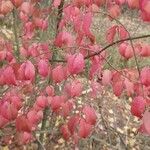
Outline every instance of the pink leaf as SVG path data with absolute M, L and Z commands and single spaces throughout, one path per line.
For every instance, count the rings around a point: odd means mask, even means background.
M 77 128 L 77 126 L 79 122 L 79 116 L 74 116 L 70 117 L 67 124 L 68 126 L 68 128 L 71 134 L 75 134 L 74 133 Z
M 44 108 L 48 105 L 48 102 L 46 96 L 39 96 L 38 98 L 37 96 L 36 103 L 37 105 L 43 109 Z
M 67 59 L 67 64 L 68 70 L 70 73 L 71 74 L 77 74 L 83 71 L 83 70 L 85 66 L 84 58 L 82 54 L 80 52 L 79 54 L 69 55 Z
M 144 21 L 148 21 L 149 23 L 150 19 L 150 1 L 148 0 L 141 0 L 140 2 L 141 16 L 143 20 Z
M 27 132 L 21 132 L 19 135 L 20 144 L 25 145 L 23 144 L 28 144 L 30 141 L 31 143 L 31 141 L 33 138 L 32 134 Z
M 150 55 L 150 45 L 142 45 L 141 51 L 140 52 L 140 56 L 145 57 L 149 57 Z
M 45 30 L 48 28 L 48 20 L 45 19 L 44 21 L 44 19 L 36 18 L 35 17 L 34 22 L 35 26 L 40 29 L 44 31 Z
M 28 120 L 25 116 L 19 116 L 16 120 L 16 127 L 17 131 L 22 132 L 20 131 L 31 132 L 32 127 L 31 126 L 30 122 Z
M 67 83 L 65 86 L 65 91 L 67 94 L 67 95 L 71 97 L 80 96 L 82 92 L 83 87 L 80 81 L 76 80 L 75 80 L 71 83 Z
M 102 61 L 98 56 L 94 56 L 91 61 L 91 64 L 89 72 L 90 79 L 94 79 L 92 78 L 99 72 L 101 72 L 102 65 Z
M 58 83 L 62 82 L 65 78 L 65 74 L 64 69 L 62 65 L 59 65 L 53 69 L 52 72 L 52 78 L 54 81 L 54 82 Z
M 126 80 L 125 78 L 124 83 L 128 96 L 132 96 L 130 95 L 134 93 L 134 84 L 130 81 L 127 79 Z
M 138 131 L 142 133 L 142 134 L 149 135 L 150 133 L 149 134 L 145 128 L 144 124 L 141 124 L 138 130 Z
M 28 60 L 25 64 L 25 68 L 24 73 L 26 80 L 28 80 L 33 81 L 35 77 L 35 68 L 33 64 Z
M 116 36 L 116 30 L 118 26 L 116 25 L 114 26 L 113 26 L 107 30 L 106 37 L 106 39 L 108 43 L 112 43 L 114 40 L 115 34 Z
M 146 105 L 146 101 L 143 97 L 139 96 L 137 97 L 135 97 L 132 102 L 131 105 L 131 111 L 132 115 L 136 116 L 140 118 L 141 118 L 145 110 Z
M 61 128 L 61 132 L 63 136 L 64 139 L 67 140 L 68 140 L 70 136 L 71 136 L 69 131 L 67 125 L 62 125 Z
M 127 2 L 130 8 L 134 9 L 135 8 L 139 8 L 139 4 L 140 0 L 127 0 Z
M 92 21 L 92 14 L 93 13 L 90 12 L 86 13 L 83 17 L 83 22 L 82 29 L 85 35 L 89 37 L 92 43 L 96 42 L 95 41 L 95 38 L 93 34 L 91 33 L 90 28 Z
M 147 132 L 150 136 L 150 112 L 149 111 L 145 111 L 144 115 L 143 113 L 143 119 L 142 117 L 143 123 L 144 126 L 142 127 L 146 130 L 146 134 Z
M 36 125 L 43 117 L 43 112 L 42 111 L 38 111 L 38 112 L 34 110 L 32 110 L 28 112 L 27 117 L 28 119 L 31 124 L 35 124 Z
M 74 40 L 71 34 L 67 32 L 63 31 L 65 32 L 62 32 L 58 33 L 58 34 L 54 42 L 55 45 L 59 47 L 60 47 L 64 46 L 62 45 L 70 47 L 73 45 L 74 41 Z
M 111 71 L 109 70 L 104 70 L 102 78 L 102 81 L 103 85 L 109 85 L 111 83 L 112 75 Z
M 11 66 L 7 66 L 9 67 L 5 68 L 3 74 L 5 83 L 9 85 L 13 84 L 14 86 L 16 83 L 16 79 L 14 71 L 12 67 Z
M 14 105 L 11 104 L 7 102 L 3 103 L 3 105 L 1 107 L 1 111 L 0 111 L 2 116 L 8 120 L 11 120 L 9 121 L 16 119 L 18 112 Z
M 113 83 L 112 87 L 113 85 L 113 91 L 115 95 L 119 97 L 122 93 L 123 91 L 124 86 L 123 81 L 120 81 Z
M 40 59 L 40 61 L 38 63 L 38 70 L 39 74 L 43 77 L 47 77 L 48 76 L 49 70 L 48 60 L 44 59 Z
M 64 97 L 60 96 L 54 96 L 51 100 L 51 107 L 54 112 L 57 112 L 60 108 L 62 104 L 63 104 L 65 100 Z
M 2 128 L 10 121 L 8 120 L 2 116 L 0 114 L 0 128 Z
M 128 38 L 129 35 L 127 30 L 122 26 L 119 26 L 118 28 L 119 36 L 121 40 L 124 39 Z
M 66 101 L 68 102 L 62 103 L 61 108 L 62 108 L 60 114 L 62 115 L 60 116 L 67 117 L 71 111 L 73 107 L 73 103 L 70 101 Z
M 101 84 L 98 82 L 92 80 L 91 83 L 90 87 L 91 87 L 92 90 L 90 91 L 89 96 L 92 98 L 96 98 L 96 96 L 100 94 L 102 90 Z
M 62 0 L 54 0 L 53 2 L 53 6 L 56 8 L 60 5 L 61 1 Z
M 115 20 L 121 13 L 121 11 L 119 5 L 115 5 L 117 4 L 110 6 L 108 10 L 109 13 L 111 17 L 109 17 L 112 21 L 113 17 Z
M 29 2 L 23 2 L 20 8 L 20 10 L 24 13 L 28 15 L 32 15 L 33 11 L 33 5 Z
M 125 3 L 127 1 L 125 0 L 115 0 L 117 4 L 121 5 Z
M 150 86 L 150 67 L 144 67 L 141 71 L 141 76 L 140 76 L 142 84 L 146 86 Z
M 124 42 L 125 43 L 120 44 L 119 47 L 119 51 L 120 55 L 124 57 L 125 59 L 129 59 L 133 57 L 133 50 L 131 46 Z
M 92 125 L 94 125 L 96 122 L 97 117 L 95 111 L 92 107 L 88 106 L 85 106 L 82 111 L 83 111 L 84 115 L 85 113 L 85 118 L 86 122 Z
M 54 96 L 55 93 L 54 88 L 53 86 L 47 86 L 45 90 L 47 95 L 50 96 Z
M 79 137 L 84 138 L 88 137 L 90 134 L 92 129 L 92 125 L 87 123 L 86 122 L 84 119 L 81 119 L 79 125 L 79 133 L 78 131 Z

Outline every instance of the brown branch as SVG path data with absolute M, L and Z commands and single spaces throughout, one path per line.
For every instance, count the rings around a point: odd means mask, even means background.
M 85 56 L 84 59 L 88 59 L 95 56 L 100 54 L 104 51 L 113 46 L 122 42 L 133 40 L 142 39 L 150 37 L 150 34 L 146 34 L 148 35 L 142 35 L 135 37 L 131 37 L 120 40 L 115 41 L 110 44 L 107 45 L 99 51 L 89 55 Z M 66 63 L 67 61 L 63 59 L 55 59 L 51 60 L 48 61 L 52 62 L 61 62 L 59 63 L 63 62 L 61 63 Z M 87 49 L 90 50 L 90 48 Z
M 13 24 L 14 36 L 15 40 L 16 48 L 15 52 L 17 60 L 20 61 L 19 58 L 20 53 L 19 50 L 19 41 L 17 31 L 18 33 L 17 28 L 17 16 L 15 8 L 12 12 L 13 16 Z
M 120 40 L 118 40 L 114 42 L 113 42 L 110 44 L 106 46 L 99 51 L 85 57 L 84 59 L 88 59 L 95 56 L 100 54 L 107 49 L 113 46 L 122 42 L 133 40 L 141 39 L 150 37 L 150 34 L 146 34 L 148 35 L 143 35 L 135 37 L 131 37 Z

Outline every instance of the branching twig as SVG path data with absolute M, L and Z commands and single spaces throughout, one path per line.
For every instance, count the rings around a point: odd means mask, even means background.
M 99 51 L 97 52 L 95 52 L 91 54 L 84 57 L 84 59 L 88 59 L 100 54 L 104 51 L 113 46 L 122 42 L 133 40 L 142 39 L 150 37 L 150 34 L 146 34 L 148 35 L 142 35 L 134 37 L 126 38 L 121 40 L 117 40 L 113 42 L 112 43 L 107 45 Z M 52 59 L 54 60 L 50 60 L 51 63 L 51 61 L 55 62 L 66 63 L 67 61 L 63 59 Z M 90 48 L 87 48 L 87 50 L 90 50 Z
M 133 40 L 141 39 L 150 37 L 150 34 L 146 34 L 148 35 L 143 35 L 135 37 L 131 37 L 120 40 L 118 40 L 114 42 L 113 42 L 110 44 L 106 46 L 99 51 L 85 57 L 85 59 L 88 59 L 95 56 L 100 54 L 107 49 L 113 46 L 122 42 Z

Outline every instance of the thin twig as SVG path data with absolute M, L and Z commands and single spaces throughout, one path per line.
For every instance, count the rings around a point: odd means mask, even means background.
M 43 118 L 41 127 L 41 131 L 46 130 L 45 129 L 47 120 L 47 116 L 48 110 L 46 107 L 43 114 Z M 44 138 L 44 134 L 46 133 L 42 132 L 41 132 L 39 138 L 40 143 L 38 145 L 38 150 L 41 150 L 42 146 L 41 148 L 41 142 L 43 146 Z
M 19 61 L 19 54 L 20 56 L 19 47 L 19 41 L 17 33 L 18 32 L 17 29 L 17 24 L 16 11 L 14 8 L 12 12 L 13 16 L 13 27 L 15 39 L 16 49 L 15 53 L 16 55 L 17 60 Z
M 119 40 L 115 41 L 108 45 L 103 48 L 99 51 L 85 57 L 84 59 L 88 59 L 95 56 L 100 54 L 107 49 L 113 46 L 122 42 L 133 40 L 141 39 L 150 37 L 150 34 L 146 34 L 148 35 L 143 35 L 135 37 L 131 37 Z

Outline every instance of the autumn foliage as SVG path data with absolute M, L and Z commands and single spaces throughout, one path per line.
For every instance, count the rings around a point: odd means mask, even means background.
M 141 122 L 141 126 L 139 127 L 139 131 L 150 136 L 150 114 L 149 110 L 150 98 L 150 65 L 140 69 L 137 62 L 135 69 L 124 68 L 117 70 L 113 68 L 106 69 L 104 66 L 107 62 L 107 57 L 109 53 L 108 48 L 116 44 L 120 57 L 126 61 L 132 58 L 136 61 L 137 57 L 150 58 L 150 45 L 147 43 L 138 43 L 138 39 L 143 38 L 150 37 L 150 35 L 139 36 L 135 38 L 131 36 L 127 29 L 117 19 L 121 14 L 122 7 L 127 6 L 131 9 L 137 9 L 139 12 L 139 16 L 143 22 L 150 22 L 150 0 L 74 0 L 66 2 L 62 8 L 59 8 L 63 0 L 55 0 L 50 4 L 43 7 L 43 0 L 0 0 L 0 16 L 4 19 L 13 13 L 14 39 L 10 40 L 0 37 L 0 63 L 2 64 L 0 70 L 0 84 L 2 92 L 0 99 L 0 127 L 2 131 L 9 127 L 14 131 L 10 139 L 5 141 L 8 144 L 13 143 L 16 138 L 18 139 L 18 144 L 27 144 L 38 139 L 36 132 L 43 129 L 44 122 L 49 122 L 50 127 L 50 118 L 61 116 L 62 120 L 58 128 L 63 138 L 68 141 L 72 140 L 74 144 L 78 144 L 79 139 L 89 137 L 92 133 L 97 122 L 97 113 L 92 103 L 102 89 L 110 87 L 115 95 L 118 97 L 125 95 L 132 98 L 131 109 L 132 115 L 138 117 Z M 99 9 L 105 7 L 106 10 L 105 17 L 112 21 L 116 21 L 116 24 L 111 25 L 107 30 L 104 38 L 108 45 L 104 48 L 96 43 L 96 38 L 91 28 L 93 20 L 95 14 L 100 13 Z M 48 31 L 50 27 L 50 20 L 53 12 L 58 19 L 58 9 L 62 9 L 62 13 L 60 18 L 55 26 L 55 34 L 51 37 L 44 38 L 45 33 L 49 34 Z M 89 86 L 90 91 L 85 93 L 86 88 L 82 79 L 84 76 Z M 88 101 L 79 106 L 78 101 L 82 101 L 83 94 L 87 96 Z M 136 44 L 131 41 L 137 40 Z M 3 138 L 8 135 L 4 133 Z M 54 115 L 50 116 L 51 112 Z

